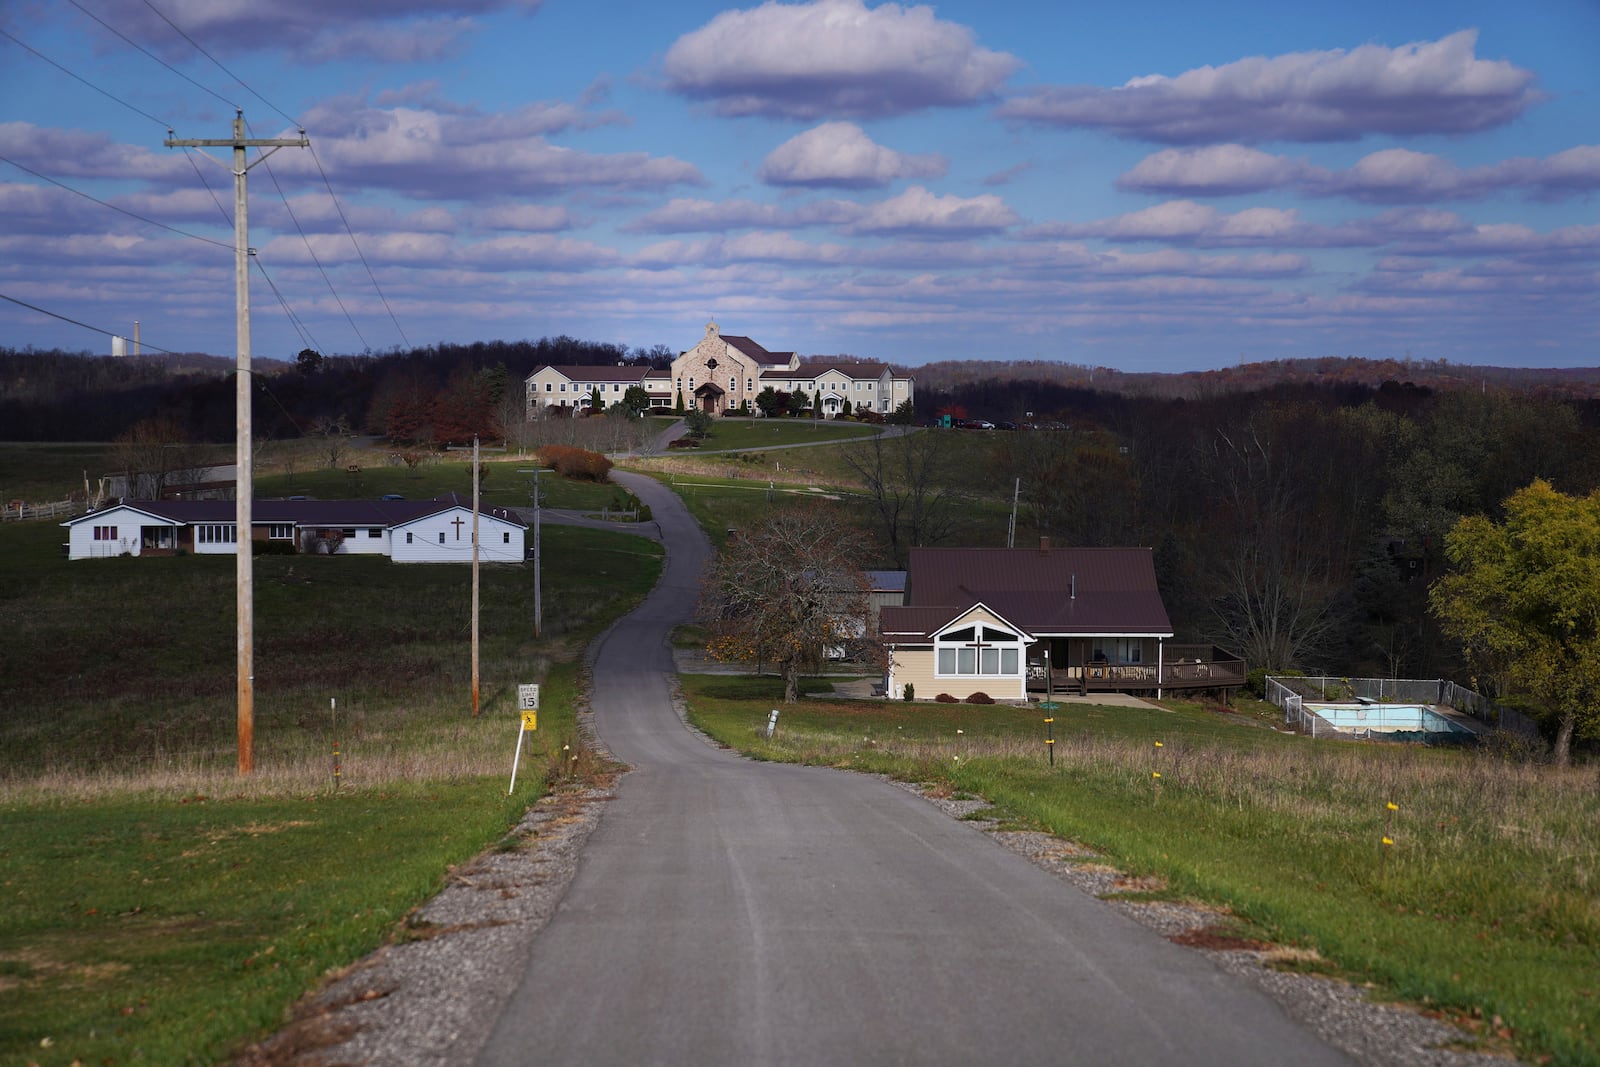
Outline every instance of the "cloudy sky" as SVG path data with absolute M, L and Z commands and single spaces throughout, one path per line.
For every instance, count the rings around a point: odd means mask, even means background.
M 845 0 L 730 6 L 682 0 L 2 0 L 0 21 L 0 296 L 0 344 L 110 351 L 107 336 L 15 304 L 18 300 L 83 324 L 174 350 L 233 352 L 232 185 L 227 169 L 164 138 L 224 138 L 239 107 L 256 139 L 307 133 L 312 149 L 284 148 L 250 171 L 254 347 L 260 357 L 565 334 L 632 345 L 692 346 L 709 317 L 772 348 L 898 360 L 1048 358 L 1134 370 L 1188 370 L 1253 360 L 1338 354 L 1548 367 L 1600 364 L 1600 5 L 1593 0 L 1347 0 L 1315 7 L 1253 1 L 1092 3 L 963 0 L 927 6 Z

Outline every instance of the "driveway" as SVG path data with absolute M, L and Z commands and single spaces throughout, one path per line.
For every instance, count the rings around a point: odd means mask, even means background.
M 1276 1004 L 1199 953 L 1179 948 L 908 792 L 875 778 L 835 770 L 753 762 L 713 747 L 683 727 L 671 704 L 672 662 L 666 634 L 690 613 L 709 544 L 670 491 L 647 477 L 613 475 L 649 505 L 659 521 L 669 553 L 663 580 L 651 596 L 608 634 L 593 657 L 596 729 L 614 754 L 632 766 L 585 848 L 575 879 L 533 947 L 530 961 L 477 1062 L 486 1065 L 552 1063 L 767 1064 L 876 1063 L 1295 1064 L 1299 1067 L 1350 1062 L 1291 1021 Z

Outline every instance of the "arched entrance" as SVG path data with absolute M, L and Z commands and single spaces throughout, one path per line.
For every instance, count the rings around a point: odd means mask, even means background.
M 694 390 L 696 406 L 703 412 L 714 415 L 720 413 L 723 407 L 724 390 L 716 385 L 708 382 Z

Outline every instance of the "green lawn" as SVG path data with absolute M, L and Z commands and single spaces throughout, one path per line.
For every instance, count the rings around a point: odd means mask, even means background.
M 821 504 L 838 506 L 860 523 L 867 521 L 864 499 L 856 495 L 790 483 L 776 482 L 770 488 L 766 480 L 746 480 L 690 474 L 654 474 L 657 478 L 673 488 L 714 543 L 719 547 L 726 542 L 728 531 L 746 528 L 776 507 Z
M 1044 829 L 1092 846 L 1131 874 L 1156 878 L 1168 894 L 1228 908 L 1244 932 L 1296 949 L 1304 965 L 1372 984 L 1376 994 L 1437 1010 L 1489 1042 L 1508 1042 L 1526 1059 L 1566 1064 L 1600 1063 L 1600 851 L 1595 845 L 1600 808 L 1593 767 L 1569 771 L 1506 762 L 1468 752 L 1316 741 L 1245 726 L 1196 706 L 1176 705 L 1161 711 L 1069 705 L 1055 712 L 1056 767 L 1047 766 L 1043 714 L 1036 708 L 810 700 L 783 708 L 777 736 L 767 743 L 759 731 L 782 686 L 773 678 L 688 676 L 683 679 L 692 721 L 720 740 L 760 758 L 811 762 L 884 773 L 989 798 L 1007 823 Z
M 701 449 L 724 451 L 838 440 L 848 440 L 872 436 L 882 432 L 885 427 L 859 423 L 802 419 L 756 419 L 722 418 L 714 421 L 710 435 L 701 444 Z
M 227 556 L 67 561 L 58 554 L 62 531 L 50 522 L 0 527 L 0 671 L 7 697 L 0 705 L 0 1063 L 214 1063 L 281 1023 L 288 1006 L 326 971 L 347 964 L 396 934 L 401 916 L 439 889 L 447 869 L 496 842 L 566 760 L 563 744 L 577 745 L 574 712 L 578 655 L 589 639 L 644 596 L 660 572 L 661 548 L 643 538 L 553 526 L 545 529 L 544 638 L 532 638 L 531 570 L 520 565 L 483 568 L 482 717 L 470 717 L 468 567 L 404 565 L 360 557 L 259 557 L 256 566 L 256 775 L 234 774 L 233 563 Z M 515 684 L 542 682 L 540 721 L 513 798 L 505 794 L 516 727 Z M 337 789 L 331 771 L 335 743 L 342 763 Z
M 91 488 L 114 464 L 112 457 L 113 446 L 107 443 L 24 443 L 0 442 L 0 504 L 9 504 L 12 500 L 40 503 L 63 499 L 73 492 L 83 493 L 85 473 Z
M 453 491 L 470 502 L 472 489 L 470 461 L 454 458 L 450 461 L 425 463 L 413 471 L 401 466 L 356 464 L 362 468 L 354 474 L 347 470 L 303 469 L 291 474 L 258 475 L 255 480 L 257 497 L 309 496 L 322 499 L 370 499 L 397 493 L 409 499 L 430 499 Z M 629 495 L 618 485 L 574 480 L 547 473 L 540 476 L 540 488 L 545 507 L 597 509 L 625 504 Z M 518 473 L 518 468 L 531 469 L 538 465 L 533 458 L 523 461 L 498 460 L 487 463 L 479 491 L 484 505 L 523 507 L 532 506 L 532 475 Z

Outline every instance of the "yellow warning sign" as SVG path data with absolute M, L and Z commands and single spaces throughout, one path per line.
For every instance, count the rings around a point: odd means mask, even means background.
M 537 711 L 524 711 L 521 715 L 522 723 L 523 727 L 528 730 L 536 730 L 537 726 Z

